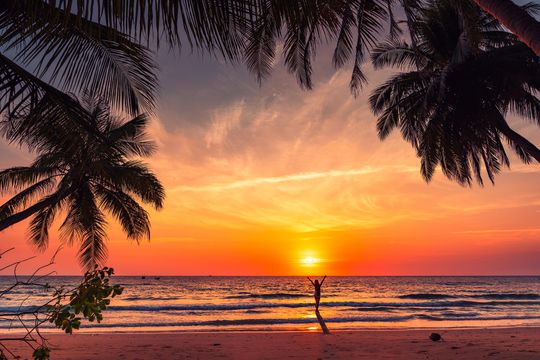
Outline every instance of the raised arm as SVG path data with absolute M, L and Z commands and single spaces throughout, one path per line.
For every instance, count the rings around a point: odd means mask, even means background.
M 327 276 L 328 275 L 325 275 L 322 280 L 320 284 L 321 284 L 321 287 L 324 282 Z
M 315 286 L 314 282 L 308 277 L 307 278 L 311 283 L 314 287 Z

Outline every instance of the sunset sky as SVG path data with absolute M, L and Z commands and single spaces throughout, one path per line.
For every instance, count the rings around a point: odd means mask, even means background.
M 410 145 L 403 141 L 397 132 L 382 143 L 377 137 L 374 118 L 367 102 L 371 88 L 385 79 L 389 72 L 368 70 L 370 85 L 356 100 L 348 92 L 350 68 L 336 72 L 330 65 L 330 57 L 324 50 L 320 52 L 315 69 L 315 89 L 309 92 L 300 90 L 293 77 L 278 63 L 272 77 L 260 86 L 244 68 L 189 54 L 187 50 L 180 56 L 164 52 L 159 56 L 161 87 L 158 113 L 149 131 L 160 149 L 149 162 L 166 187 L 167 195 L 164 209 L 159 212 L 151 211 L 152 239 L 139 245 L 127 240 L 115 222 L 110 224 L 108 264 L 124 275 L 300 275 L 311 274 L 346 275 L 387 275 L 540 274 L 540 166 L 520 164 L 512 153 L 512 168 L 497 177 L 495 185 L 464 187 L 446 180 L 440 173 L 427 185 L 419 173 L 419 161 Z M 17 247 L 5 260 L 30 256 L 34 252 L 25 239 L 26 221 L 0 234 L 0 248 Z M 28 164 L 33 155 L 0 141 L 0 168 Z M 75 249 L 65 247 L 58 256 L 56 268 L 60 274 L 80 274 Z M 540 144 L 538 129 L 524 121 L 516 120 L 513 127 L 536 144 Z M 50 250 L 23 268 L 23 272 L 44 261 L 59 244 L 54 230 Z

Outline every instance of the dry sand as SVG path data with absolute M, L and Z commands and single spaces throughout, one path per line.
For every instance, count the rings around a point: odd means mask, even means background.
M 467 359 L 540 359 L 540 328 L 500 328 L 496 329 L 438 330 L 445 340 L 441 342 L 433 342 L 427 338 L 433 330 L 397 330 L 335 331 L 330 336 L 314 332 L 224 332 L 202 333 L 113 333 L 89 334 L 81 333 L 73 335 L 56 334 L 48 336 L 53 350 L 52 359 L 192 359 L 392 359 L 403 360 L 420 359 L 424 360 Z M 30 353 L 19 346 L 19 352 L 23 351 L 23 358 L 28 358 Z

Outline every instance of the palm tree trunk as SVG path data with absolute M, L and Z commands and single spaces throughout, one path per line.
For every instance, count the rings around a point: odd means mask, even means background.
M 540 163 L 540 149 L 539 149 L 525 138 L 510 128 L 505 121 L 504 125 L 500 126 L 499 129 L 507 138 L 513 142 L 518 145 L 532 157 L 538 162 Z
M 17 223 L 29 217 L 39 211 L 47 207 L 52 205 L 61 199 L 57 196 L 51 196 L 44 199 L 24 210 L 10 216 L 0 221 L 0 231 L 2 231 L 8 227 Z
M 474 0 L 482 9 L 496 18 L 503 25 L 518 37 L 523 42 L 533 50 L 536 54 L 540 56 L 540 22 L 537 21 L 523 9 L 517 5 L 511 0 Z

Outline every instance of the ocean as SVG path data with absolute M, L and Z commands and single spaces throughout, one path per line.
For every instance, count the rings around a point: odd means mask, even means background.
M 84 323 L 82 331 L 204 331 L 227 330 L 318 330 L 318 325 L 314 312 L 313 289 L 305 277 L 149 277 L 145 278 L 116 276 L 111 281 L 125 287 L 124 293 L 113 301 L 105 313 L 102 324 Z M 323 286 L 320 311 L 330 329 L 483 327 L 490 326 L 527 326 L 540 325 L 540 276 L 522 277 L 328 277 Z M 36 289 L 17 288 L 0 298 L 0 313 L 5 314 L 19 309 L 29 309 L 43 302 L 50 295 Z M 55 285 L 75 285 L 79 278 L 58 276 L 47 280 Z M 0 321 L 0 330 L 21 328 L 22 324 L 4 319 Z M 6 288 L 14 279 L 3 275 L 0 279 L 0 290 Z

